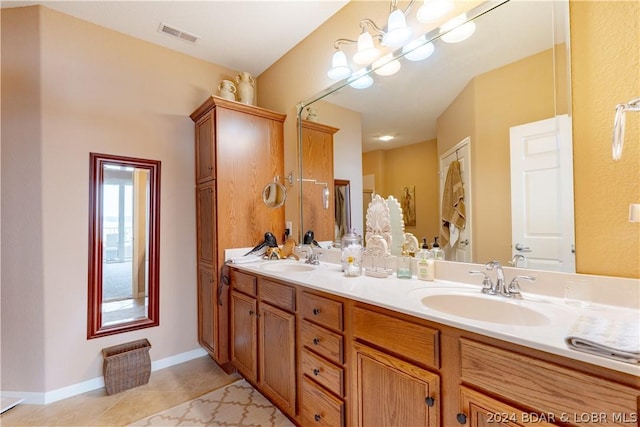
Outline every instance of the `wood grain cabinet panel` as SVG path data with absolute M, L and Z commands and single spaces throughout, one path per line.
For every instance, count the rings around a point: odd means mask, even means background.
M 206 183 L 198 185 L 196 191 L 197 233 L 198 237 L 197 242 L 197 249 L 198 263 L 208 265 L 213 267 L 216 263 L 216 232 L 215 211 L 216 197 L 214 180 Z
M 344 362 L 344 340 L 343 336 L 311 323 L 307 321 L 302 321 L 301 326 L 301 345 L 315 352 L 336 363 L 340 364 Z
M 261 302 L 259 306 L 259 344 L 260 378 L 258 384 L 266 395 L 279 402 L 282 410 L 290 415 L 295 416 L 296 400 L 295 328 L 295 315 Z
M 265 279 L 260 279 L 260 297 L 261 301 L 267 302 L 272 305 L 292 312 L 295 311 L 295 290 L 293 287 L 278 283 Z
M 461 339 L 461 379 L 465 383 L 479 387 L 493 394 L 512 401 L 522 402 L 522 406 L 543 413 L 554 414 L 560 419 L 561 414 L 568 414 L 569 420 L 565 423 L 572 424 L 600 426 L 604 424 L 601 418 L 579 418 L 589 413 L 606 414 L 606 425 L 629 425 L 627 421 L 633 417 L 637 417 L 640 398 L 640 388 L 634 388 L 601 378 L 583 373 L 531 357 L 482 343 L 466 339 Z
M 356 306 L 352 312 L 354 337 L 356 337 L 380 346 L 384 349 L 430 367 L 439 368 L 439 331 L 422 325 L 393 317 Z
M 303 377 L 302 384 L 302 400 L 301 425 L 305 427 L 315 426 L 322 427 L 343 427 L 345 423 L 344 402 L 328 393 L 305 377 Z
M 311 352 L 307 349 L 302 350 L 301 365 L 302 374 L 306 375 L 326 388 L 333 393 L 339 396 L 344 396 L 344 368 L 334 365 L 323 358 Z
M 300 312 L 303 317 L 311 321 L 335 330 L 342 331 L 344 326 L 343 321 L 343 306 L 342 302 L 320 296 L 302 291 L 300 301 Z
M 475 391 L 465 387 L 461 387 L 461 392 L 460 396 L 462 409 L 458 416 L 460 424 L 464 424 L 469 427 L 498 427 L 502 426 L 509 427 L 521 427 L 534 425 L 543 427 L 556 425 L 554 421 L 560 421 L 560 415 L 556 419 L 555 415 L 541 414 L 524 411 L 494 399 Z
M 385 353 L 357 343 L 353 343 L 353 355 L 354 397 L 355 425 L 362 427 L 404 426 L 408 427 L 439 426 L 440 388 L 439 376 L 424 369 Z
M 231 291 L 231 308 L 230 312 L 231 318 L 231 335 L 232 339 L 231 352 L 231 359 L 234 365 L 243 376 L 253 382 L 257 381 L 258 375 L 257 344 L 257 301 L 256 299 L 235 291 Z
M 215 110 L 211 110 L 200 117 L 196 120 L 196 183 L 198 184 L 209 181 L 214 179 L 216 175 L 215 143 Z
M 255 276 L 241 272 L 237 270 L 230 270 L 230 278 L 233 285 L 233 289 L 251 296 L 257 296 L 257 279 Z
M 208 351 L 213 352 L 217 336 L 213 323 L 208 320 L 215 317 L 215 310 L 217 307 L 215 304 L 215 298 L 213 294 L 215 287 L 215 273 L 211 268 L 200 266 L 198 270 L 198 318 L 200 342 Z

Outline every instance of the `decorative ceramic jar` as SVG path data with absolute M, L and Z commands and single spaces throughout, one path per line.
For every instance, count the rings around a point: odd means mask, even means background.
M 347 233 L 343 235 L 341 242 L 341 262 L 344 275 L 348 277 L 356 277 L 361 275 L 362 271 L 362 258 L 363 252 L 362 237 L 360 236 L 352 229 Z
M 254 101 L 255 81 L 252 75 L 247 72 L 240 72 L 236 78 L 238 92 L 239 102 L 251 105 L 255 105 Z
M 223 98 L 232 100 L 236 101 L 236 88 L 233 82 L 229 80 L 223 80 L 219 83 L 218 90 L 218 96 Z
M 307 115 L 306 120 L 314 122 L 318 122 L 317 109 L 314 107 L 308 107 L 307 110 Z

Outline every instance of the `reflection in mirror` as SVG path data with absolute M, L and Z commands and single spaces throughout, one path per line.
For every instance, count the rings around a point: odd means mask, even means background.
M 359 112 L 362 120 L 362 173 L 374 186 L 364 186 L 378 195 L 400 197 L 405 186 L 415 186 L 416 224 L 405 228 L 420 239 L 425 236 L 430 243 L 440 232 L 441 184 L 446 175 L 441 164 L 456 145 L 469 137 L 469 197 L 470 237 L 459 240 L 469 246 L 470 262 L 481 262 L 496 259 L 505 265 L 512 259 L 514 244 L 531 245 L 512 240 L 511 178 L 510 163 L 510 128 L 551 118 L 557 131 L 563 116 L 570 120 L 568 37 L 568 2 L 509 1 L 487 11 L 470 13 L 477 27 L 474 36 L 460 43 L 445 43 L 437 37 L 431 37 L 436 52 L 421 63 L 400 58 L 403 67 L 396 75 L 384 77 L 373 74 L 375 84 L 364 91 L 345 86 L 336 91 L 329 88 L 316 97 L 318 109 L 328 118 L 332 106 Z M 573 201 L 573 194 L 564 193 L 562 172 L 554 171 L 536 182 L 558 195 L 558 199 Z M 545 140 L 535 151 L 542 150 L 544 145 L 558 145 L 557 155 L 571 155 L 571 132 Z M 551 225 L 571 232 L 562 250 L 574 256 L 572 205 L 569 209 L 571 222 L 557 221 Z M 533 195 L 533 201 L 541 202 L 543 215 L 525 224 L 538 226 L 540 219 L 550 212 L 547 203 Z M 378 136 L 393 135 L 391 142 L 381 142 Z M 532 262 L 530 266 L 542 270 L 544 265 Z M 315 227 L 304 218 L 303 228 Z M 336 158 L 336 161 L 349 162 L 349 158 Z M 564 182 L 566 188 L 571 190 L 571 182 Z M 559 269 L 556 263 L 547 269 Z M 340 122 L 329 123 L 341 127 Z
M 159 325 L 159 217 L 160 195 L 160 162 L 133 158 L 91 153 L 90 158 L 89 278 L 88 289 L 88 339 Z
M 334 186 L 335 210 L 335 230 L 334 245 L 339 245 L 343 235 L 350 231 L 351 227 L 351 206 L 350 181 L 348 180 L 334 179 Z
M 279 182 L 279 178 L 277 176 L 273 182 L 266 185 L 263 190 L 262 195 L 263 201 L 265 205 L 271 208 L 276 208 L 281 207 L 285 203 L 286 197 L 286 189 L 284 185 Z

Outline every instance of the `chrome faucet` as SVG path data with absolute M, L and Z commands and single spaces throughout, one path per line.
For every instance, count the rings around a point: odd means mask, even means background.
M 489 271 L 496 270 L 496 281 L 490 289 L 488 293 L 494 295 L 498 294 L 504 296 L 508 296 L 507 291 L 504 284 L 504 273 L 501 265 L 498 261 L 494 260 L 486 264 L 485 269 Z
M 318 254 L 316 254 L 314 248 L 313 244 L 304 244 L 306 245 L 301 246 L 301 250 L 305 250 L 303 251 L 306 252 L 306 257 L 305 262 L 306 264 L 319 265 L 320 263 Z
M 522 279 L 532 282 L 536 281 L 535 277 L 527 275 L 518 275 L 512 279 L 507 289 L 507 296 L 516 299 L 522 299 L 521 290 L 518 281 Z
M 526 260 L 526 259 L 523 255 L 519 254 L 515 254 L 509 263 L 512 266 L 517 268 L 520 261 L 525 262 Z

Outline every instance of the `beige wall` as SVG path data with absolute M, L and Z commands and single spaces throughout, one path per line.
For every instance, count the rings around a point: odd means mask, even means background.
M 622 160 L 614 162 L 611 156 L 611 141 L 615 106 L 640 96 L 640 2 L 634 1 L 600 2 L 596 1 L 571 1 L 571 25 L 574 156 L 577 263 L 577 270 L 584 273 L 636 277 L 640 277 L 640 224 L 628 222 L 629 203 L 640 203 L 640 112 L 627 113 L 625 144 Z
M 2 9 L 2 160 L 2 390 L 46 392 L 102 376 L 102 348 L 144 337 L 152 342 L 151 360 L 163 359 L 200 348 L 197 342 L 194 171 L 194 126 L 188 115 L 213 92 L 220 79 L 233 77 L 237 72 L 146 43 L 42 7 Z M 160 327 L 91 340 L 86 340 L 89 155 L 91 151 L 162 160 L 161 199 Z
M 435 236 L 439 235 L 439 181 L 437 172 L 439 168 L 439 164 L 436 139 L 420 143 L 387 150 L 377 150 L 363 154 L 363 175 L 375 174 L 377 183 L 380 176 L 380 189 L 377 193 L 386 198 L 391 195 L 400 201 L 402 188 L 409 185 L 415 187 L 416 221 L 416 226 L 405 226 L 405 231 L 412 233 L 421 243 L 424 236 L 429 244 L 433 243 Z

